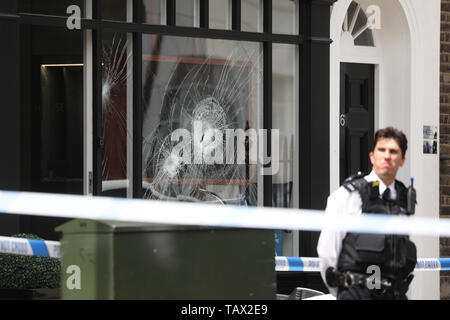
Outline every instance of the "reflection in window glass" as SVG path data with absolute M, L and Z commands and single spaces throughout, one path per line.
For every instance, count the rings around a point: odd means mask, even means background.
M 103 144 L 102 177 L 103 177 L 102 186 L 103 195 L 118 196 L 127 197 L 127 190 L 130 190 L 132 173 L 130 168 L 131 162 L 129 158 L 132 153 L 132 132 L 130 123 L 132 118 L 131 112 L 132 108 L 132 46 L 131 35 L 127 34 L 111 33 L 104 32 L 102 42 L 103 47 L 102 64 L 102 111 L 104 146 Z
M 263 21 L 262 17 L 263 5 L 261 0 L 241 0 L 241 30 L 251 32 L 263 32 Z
M 22 26 L 21 31 L 21 40 L 24 45 L 23 58 L 21 66 L 23 74 L 22 80 L 23 124 L 23 148 L 25 163 L 24 179 L 29 181 L 27 189 L 31 191 L 43 192 L 83 194 L 82 180 L 83 176 L 83 39 L 81 31 L 70 31 L 66 28 L 35 26 Z
M 252 131 L 256 133 L 261 119 L 261 87 L 262 81 L 261 44 L 254 43 L 220 40 L 144 35 L 143 42 L 144 53 L 143 60 L 143 95 L 144 103 L 143 126 L 143 185 L 146 190 L 145 197 L 152 199 L 190 201 L 194 202 L 201 201 L 240 205 L 257 205 L 258 181 L 262 179 L 257 173 L 257 160 L 252 152 L 256 152 L 256 138 L 252 138 Z
M 41 144 L 42 148 L 41 161 L 42 182 L 50 185 L 56 183 L 67 183 L 69 188 L 71 184 L 70 179 L 73 186 L 77 185 L 81 187 L 82 175 L 82 134 L 80 130 L 82 127 L 82 83 L 83 69 L 82 65 L 74 64 L 61 65 L 49 63 L 41 64 L 41 94 L 42 118 L 41 125 L 42 129 L 41 134 Z M 60 92 L 65 92 L 65 97 L 60 97 Z M 80 189 L 75 193 L 82 193 L 82 189 Z M 72 148 L 64 147 L 65 145 L 74 147 Z M 81 126 L 72 131 L 77 125 Z M 75 188 L 70 191 L 75 192 Z
M 209 29 L 230 29 L 231 24 L 230 7 L 230 2 L 222 0 L 209 0 Z
M 84 7 L 85 0 L 31 0 L 20 0 L 19 5 L 19 12 L 30 13 L 42 14 L 62 16 L 67 16 L 66 12 L 68 7 L 72 5 L 77 5 L 81 10 L 83 17 L 85 13 Z
M 272 32 L 280 34 L 298 34 L 298 17 L 299 13 L 298 0 L 278 0 L 273 2 L 273 13 L 272 17 L 273 21 Z
M 290 195 L 286 196 L 285 192 L 282 197 L 276 197 L 275 205 L 278 207 L 291 207 L 292 205 L 290 190 L 292 188 L 293 176 L 293 168 L 294 152 L 296 143 L 295 138 L 296 121 L 297 117 L 296 114 L 298 102 L 297 94 L 298 90 L 295 90 L 297 82 L 296 73 L 297 68 L 296 57 L 296 46 L 284 44 L 274 44 L 273 49 L 272 98 L 273 107 L 272 118 L 272 128 L 280 130 L 280 169 L 278 173 L 273 176 L 273 183 L 279 185 L 284 185 L 284 190 Z
M 121 21 L 127 21 L 132 22 L 132 0 L 102 0 L 102 19 L 106 20 Z
M 298 150 L 298 78 L 297 47 L 293 45 L 281 44 L 273 44 L 272 101 L 272 128 L 279 130 L 279 171 L 272 177 L 273 189 L 273 206 L 277 207 L 290 208 L 297 207 L 295 196 L 298 192 L 298 180 L 293 178 L 297 176 Z M 285 234 L 280 231 L 276 231 L 276 250 L 278 255 L 292 254 L 292 248 L 287 252 L 283 252 L 283 247 L 286 249 L 292 244 L 292 238 L 288 242 Z M 285 244 L 283 245 L 283 236 L 285 239 Z
M 71 194 L 83 194 L 83 31 L 54 27 L 20 25 L 21 57 L 20 67 L 21 71 L 21 99 L 21 137 L 16 137 L 20 144 L 22 166 L 21 175 L 21 189 L 26 191 Z M 23 232 L 38 234 L 46 239 L 57 240 L 59 235 L 53 229 L 59 225 L 65 223 L 68 219 L 23 216 Z
M 166 18 L 165 14 L 166 2 L 165 0 L 142 0 L 141 20 L 143 23 L 154 24 L 166 24 Z
M 198 21 L 198 16 L 196 13 L 198 7 L 197 4 L 197 0 L 176 0 L 176 26 L 182 26 L 191 27 L 198 26 L 197 19 Z

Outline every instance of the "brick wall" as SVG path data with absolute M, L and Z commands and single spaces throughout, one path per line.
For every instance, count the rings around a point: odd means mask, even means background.
M 440 74 L 440 214 L 441 218 L 450 218 L 450 0 L 441 0 L 441 31 Z M 441 271 L 441 299 L 450 300 L 450 271 Z M 450 257 L 450 238 L 440 238 L 440 257 Z

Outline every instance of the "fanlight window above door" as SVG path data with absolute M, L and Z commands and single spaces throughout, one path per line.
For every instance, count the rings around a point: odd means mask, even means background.
M 366 14 L 362 8 L 359 4 L 353 1 L 350 5 L 347 11 L 343 24 L 342 28 L 344 33 L 349 37 L 353 38 L 353 42 L 355 46 L 368 46 L 375 47 L 372 30 L 368 27 L 370 26 Z

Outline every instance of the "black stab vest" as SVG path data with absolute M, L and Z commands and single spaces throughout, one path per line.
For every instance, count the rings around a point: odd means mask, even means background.
M 407 235 L 394 235 L 351 233 L 347 233 L 343 241 L 342 249 L 338 261 L 338 271 L 342 272 L 349 271 L 363 274 L 367 274 L 367 268 L 372 265 L 376 265 L 380 267 L 382 277 L 394 280 L 398 280 L 405 279 L 414 269 L 417 262 L 416 246 Z M 379 189 L 379 182 L 368 182 L 360 175 L 346 180 L 343 186 L 350 192 L 359 192 L 362 200 L 362 213 L 369 213 L 393 214 L 394 215 L 403 214 L 410 215 L 407 211 L 407 189 L 402 182 L 396 180 L 395 186 L 397 194 L 397 200 L 391 201 L 387 201 L 380 198 Z

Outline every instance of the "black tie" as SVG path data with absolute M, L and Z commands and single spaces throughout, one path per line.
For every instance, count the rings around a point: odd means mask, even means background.
M 385 188 L 387 189 L 383 192 L 382 197 L 383 200 L 387 201 L 391 200 L 390 193 L 390 188 Z

